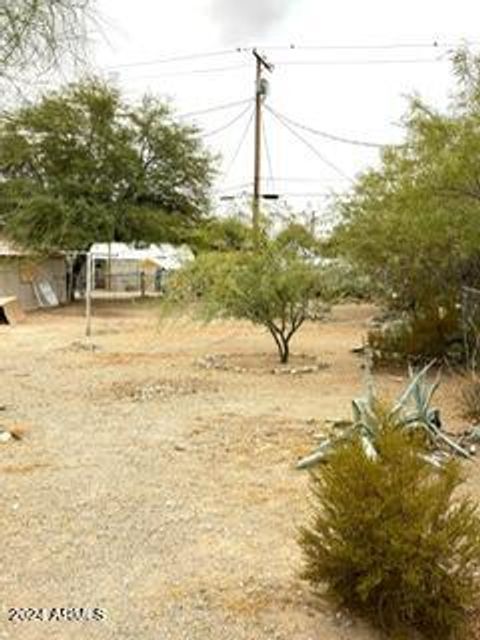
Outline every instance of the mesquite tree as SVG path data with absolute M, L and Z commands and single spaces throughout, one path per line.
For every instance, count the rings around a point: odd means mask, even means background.
M 89 79 L 47 94 L 39 102 L 0 114 L 0 214 L 5 224 L 4 231 L 21 244 L 39 250 L 87 249 L 93 241 L 164 241 L 170 228 L 193 225 L 208 212 L 210 186 L 214 171 L 212 158 L 205 149 L 195 128 L 177 121 L 171 107 L 165 102 L 149 97 L 134 107 L 125 102 L 117 90 L 97 79 Z

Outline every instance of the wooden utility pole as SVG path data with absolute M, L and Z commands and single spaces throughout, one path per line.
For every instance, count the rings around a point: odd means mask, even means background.
M 266 96 L 266 82 L 263 76 L 263 69 L 272 72 L 274 67 L 254 48 L 252 52 L 256 60 L 255 108 L 255 130 L 254 153 L 254 178 L 253 191 L 252 218 L 253 228 L 255 239 L 258 239 L 260 228 L 260 205 L 261 165 L 261 145 L 262 123 L 262 109 L 263 101 Z

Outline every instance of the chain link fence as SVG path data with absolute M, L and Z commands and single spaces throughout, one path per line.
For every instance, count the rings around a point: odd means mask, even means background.
M 165 270 L 159 269 L 153 272 L 137 270 L 108 273 L 96 272 L 93 279 L 93 296 L 98 298 L 121 299 L 128 297 L 136 297 L 155 296 L 163 294 L 165 290 L 165 286 L 168 274 Z M 76 292 L 79 297 L 84 297 L 86 289 L 86 275 L 83 271 L 77 282 Z

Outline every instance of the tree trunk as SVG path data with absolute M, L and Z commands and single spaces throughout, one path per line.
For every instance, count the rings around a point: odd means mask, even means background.
M 289 348 L 289 340 L 285 339 L 283 335 L 281 335 L 281 339 L 280 340 L 282 347 L 281 351 L 280 352 L 280 359 L 282 364 L 284 364 L 288 363 L 290 353 Z
M 280 362 L 284 364 L 288 363 L 290 353 L 289 348 L 289 341 L 293 334 L 293 331 L 286 335 L 280 329 L 280 328 L 270 324 L 266 326 L 274 339 L 278 350 Z

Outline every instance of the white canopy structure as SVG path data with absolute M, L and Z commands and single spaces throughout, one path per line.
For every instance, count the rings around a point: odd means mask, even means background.
M 112 243 L 96 243 L 91 246 L 89 256 L 92 264 L 93 284 L 93 290 L 104 290 L 108 292 L 140 293 L 158 293 L 162 291 L 169 274 L 179 269 L 194 258 L 194 254 L 187 245 L 176 246 L 166 243 L 141 247 L 131 244 L 114 242 Z
M 125 243 L 114 242 L 112 243 L 94 243 L 90 249 L 90 254 L 94 260 L 105 260 L 130 261 L 140 263 L 149 262 L 166 271 L 171 271 L 179 269 L 186 263 L 194 259 L 194 255 L 190 248 L 186 245 L 176 246 L 166 243 L 158 244 L 151 244 L 147 247 L 143 248 L 138 248 L 133 245 L 129 245 Z

